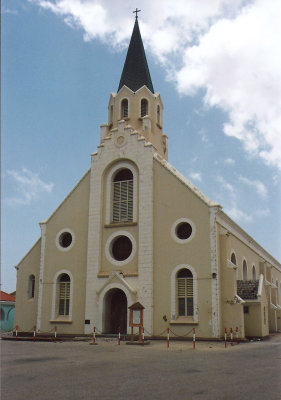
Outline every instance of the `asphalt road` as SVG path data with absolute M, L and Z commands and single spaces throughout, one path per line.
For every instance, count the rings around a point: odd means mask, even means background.
M 169 350 L 164 342 L 153 342 L 146 346 L 127 346 L 124 342 L 119 346 L 114 342 L 100 341 L 97 346 L 92 346 L 85 342 L 43 343 L 1 341 L 2 362 L 1 381 L 1 400 L 37 400 L 86 399 L 97 400 L 122 399 L 135 400 L 174 399 L 235 400 L 254 399 L 281 400 L 281 334 L 271 337 L 269 341 L 241 344 L 225 349 L 222 343 L 198 343 L 195 351 L 190 342 L 172 343 Z

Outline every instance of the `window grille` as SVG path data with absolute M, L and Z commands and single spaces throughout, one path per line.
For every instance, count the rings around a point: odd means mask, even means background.
M 245 260 L 243 262 L 243 280 L 245 280 L 246 282 L 247 278 L 247 264 Z
M 113 222 L 128 221 L 133 221 L 133 180 L 127 180 L 125 181 L 113 182 Z
M 191 272 L 188 270 L 181 270 L 178 275 L 177 282 L 178 304 L 178 315 L 181 316 L 193 316 L 193 278 Z
M 34 298 L 35 292 L 35 277 L 36 276 L 32 275 L 29 277 L 28 292 L 28 297 L 30 298 Z
M 60 279 L 59 284 L 59 315 L 69 315 L 70 292 L 70 279 L 68 275 L 67 274 L 63 274 Z
M 118 171 L 113 180 L 113 191 L 112 218 L 113 222 L 120 222 L 133 221 L 133 186 L 134 184 L 133 179 L 133 175 L 130 169 L 125 168 Z
M 148 115 L 148 101 L 146 99 L 142 99 L 141 102 L 141 117 L 143 117 L 147 115 Z
M 128 101 L 127 99 L 123 99 L 121 103 L 121 117 L 123 118 L 127 118 L 128 116 Z

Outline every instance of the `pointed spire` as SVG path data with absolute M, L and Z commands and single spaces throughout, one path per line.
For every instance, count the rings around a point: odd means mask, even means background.
M 136 92 L 140 88 L 145 85 L 153 94 L 154 91 L 143 45 L 138 23 L 137 14 L 134 26 L 126 58 L 118 89 L 118 91 L 125 85 L 133 91 Z

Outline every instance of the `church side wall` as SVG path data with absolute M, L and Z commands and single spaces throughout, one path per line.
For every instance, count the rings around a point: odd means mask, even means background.
M 90 173 L 89 171 L 46 223 L 46 237 L 42 289 L 42 300 L 41 321 L 40 332 L 48 332 L 52 330 L 57 326 L 58 333 L 82 333 L 84 325 L 85 303 L 86 269 L 88 228 L 89 188 Z M 61 273 L 67 273 L 71 278 L 71 288 L 70 313 L 69 318 L 64 316 L 65 320 L 57 315 L 58 292 L 56 288 L 56 280 Z M 63 248 L 58 244 L 59 235 L 65 231 L 72 233 L 72 242 L 69 248 Z
M 240 336 L 267 336 L 269 328 L 273 331 L 277 331 L 277 318 L 278 312 L 269 304 L 272 303 L 278 308 L 278 299 L 277 295 L 280 289 L 276 284 L 281 280 L 281 271 L 277 268 L 265 261 L 254 249 L 250 241 L 248 245 L 226 229 L 220 226 L 221 231 L 220 240 L 220 248 L 221 260 L 220 265 L 222 277 L 221 287 L 222 295 L 221 303 L 223 319 L 222 322 L 222 329 L 232 327 L 233 329 L 238 326 Z M 263 294 L 259 301 L 259 305 L 250 307 L 251 316 L 244 314 L 243 310 L 244 304 L 233 304 L 234 297 L 237 293 L 237 280 L 253 280 L 253 266 L 255 270 L 256 279 L 257 281 L 262 273 L 265 279 L 264 281 Z M 232 253 L 235 253 L 236 263 L 236 267 L 230 262 Z M 263 307 L 266 306 L 266 314 L 268 316 L 266 324 L 264 327 L 264 312 Z M 246 276 L 243 276 L 243 264 L 247 266 L 247 271 Z
M 36 324 L 37 314 L 38 293 L 39 281 L 40 258 L 41 244 L 41 239 L 39 239 L 30 251 L 18 265 L 17 275 L 16 298 L 15 309 L 14 328 L 17 324 L 19 327 L 19 331 L 31 331 Z M 35 278 L 35 288 L 34 297 L 30 299 L 29 292 L 29 279 L 32 274 Z
M 226 328 L 228 333 L 229 333 L 231 327 L 235 331 L 237 326 L 239 333 L 239 337 L 244 337 L 245 333 L 244 319 L 243 310 L 243 305 L 234 302 L 235 296 L 237 294 L 236 271 L 231 265 L 228 261 L 232 257 L 230 256 L 232 249 L 232 244 L 229 236 L 224 231 L 220 233 L 220 268 L 221 280 L 220 284 L 221 296 L 221 308 L 222 312 L 221 329 L 222 334 Z
M 209 207 L 205 204 L 173 175 L 155 160 L 154 163 L 154 331 L 154 335 L 161 333 L 169 327 L 178 335 L 183 335 L 189 332 L 189 336 L 192 336 L 192 328 L 196 327 L 196 334 L 200 337 L 213 337 L 212 324 L 212 287 L 210 237 L 210 226 Z M 194 273 L 194 279 L 197 275 L 197 285 L 194 285 L 194 294 L 197 298 L 197 308 L 194 312 L 198 318 L 198 323 L 180 320 L 173 313 L 171 304 L 177 300 L 172 298 L 172 278 L 173 272 L 178 266 L 189 267 Z M 196 230 L 193 238 L 187 243 L 180 243 L 174 239 L 172 231 L 175 221 L 185 217 L 192 221 Z M 162 318 L 166 316 L 167 322 Z

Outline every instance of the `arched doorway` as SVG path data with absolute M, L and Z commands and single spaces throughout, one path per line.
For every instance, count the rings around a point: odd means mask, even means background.
M 104 333 L 109 333 L 113 334 L 117 334 L 120 326 L 121 333 L 127 333 L 127 298 L 124 292 L 120 289 L 115 288 L 108 291 L 105 297 L 104 302 Z

